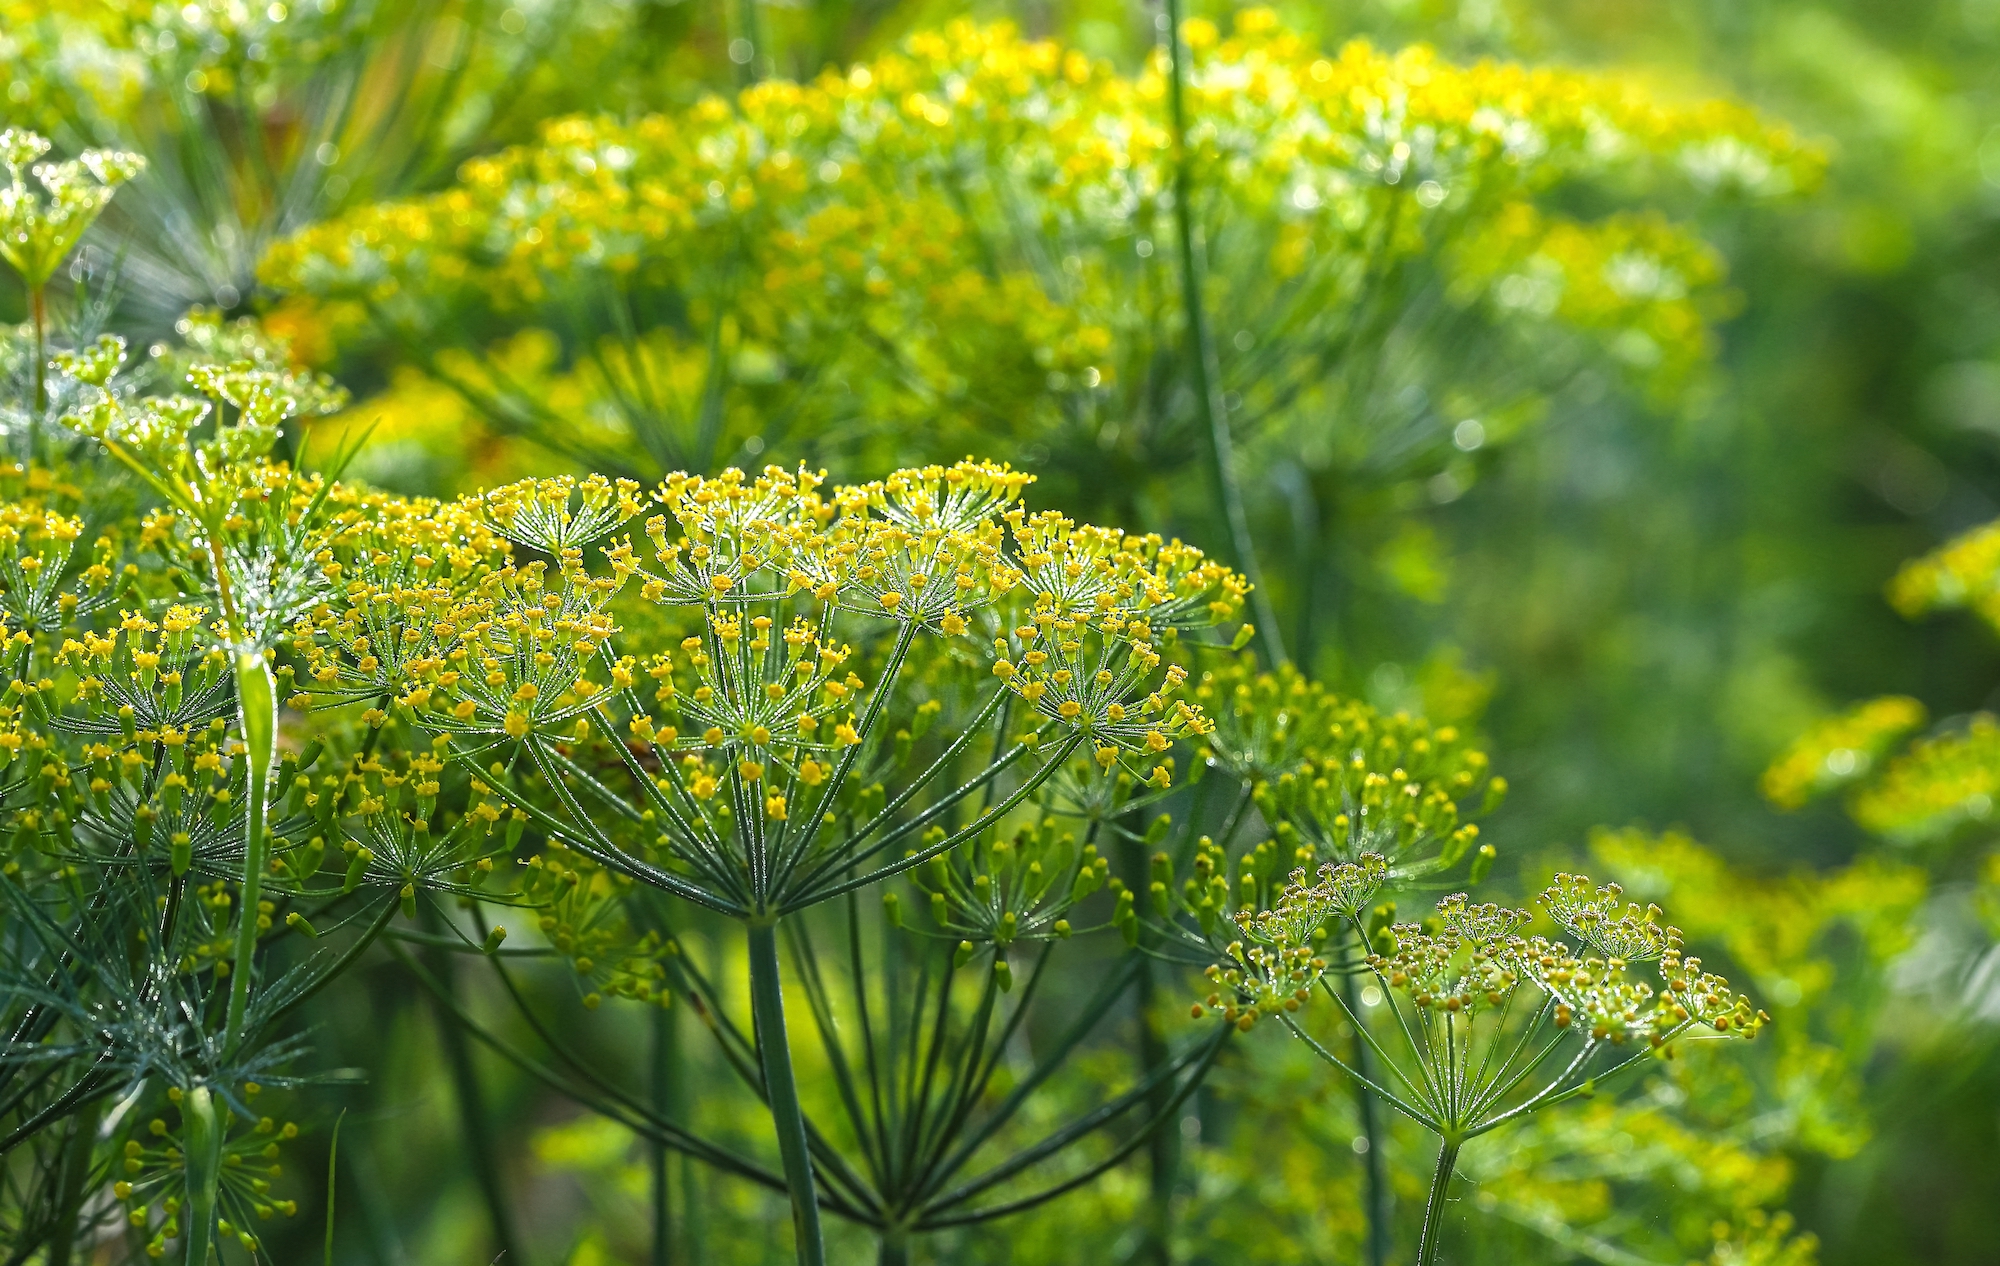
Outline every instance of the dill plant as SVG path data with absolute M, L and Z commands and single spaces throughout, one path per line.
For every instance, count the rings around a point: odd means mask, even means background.
M 934 858 L 985 833 L 1079 755 L 1102 777 L 1118 769 L 1160 787 L 1171 782 L 1170 749 L 1208 724 L 1182 693 L 1187 669 L 1163 656 L 1181 631 L 1233 618 L 1244 588 L 1234 575 L 1182 544 L 1098 529 L 1017 505 L 1026 476 L 970 460 L 821 494 L 817 476 L 771 468 L 761 475 L 672 476 L 652 494 L 659 512 L 643 520 L 651 568 L 619 531 L 647 507 L 634 482 L 556 479 L 511 485 L 461 504 L 496 539 L 534 553 L 520 563 L 500 556 L 463 586 L 430 573 L 460 541 L 427 544 L 413 524 L 358 525 L 324 563 L 341 594 L 294 628 L 299 706 L 369 701 L 370 724 L 405 709 L 441 761 L 464 771 L 488 812 L 531 826 L 598 865 L 744 925 L 749 956 L 757 1076 L 776 1128 L 801 1260 L 820 1260 L 819 1197 L 789 1049 L 777 951 L 781 922 Z M 684 635 L 673 648 L 639 656 L 620 651 L 611 603 L 629 585 Z M 944 733 L 917 746 L 950 701 Z
M 85 404 L 66 418 L 153 491 L 129 569 L 113 532 L 80 571 L 69 559 L 83 526 L 44 507 L 77 491 L 22 470 L 8 525 L 21 557 L 8 583 L 16 901 L 20 1031 L 5 1068 L 68 1073 L 24 1088 L 17 1144 L 82 1111 L 33 1196 L 50 1235 L 71 1234 L 92 1173 L 93 1103 L 154 1097 L 161 1106 L 116 1154 L 121 1207 L 159 1253 L 178 1238 L 194 1262 L 217 1232 L 257 1252 L 252 1219 L 294 1207 L 271 1193 L 274 1145 L 293 1131 L 251 1108 L 262 1087 L 292 1085 L 302 1048 L 278 1023 L 389 928 L 439 894 L 530 909 L 591 992 L 662 1006 L 670 986 L 705 1004 L 732 1067 L 770 1106 L 782 1169 L 772 1173 L 604 1093 L 607 1114 L 721 1168 L 791 1191 L 801 1259 L 816 1260 L 821 1207 L 879 1230 L 883 1261 L 905 1261 L 910 1239 L 1059 1197 L 1130 1154 L 1179 1107 L 1234 1030 L 1326 992 L 1357 1030 L 1351 1055 L 1306 1039 L 1369 1095 L 1439 1132 L 1444 1144 L 1420 1253 L 1429 1258 L 1458 1146 L 1492 1128 L 1573 1096 L 1694 1029 L 1754 1031 L 1761 1018 L 1681 951 L 1679 934 L 1576 879 L 1544 898 L 1584 951 L 1519 935 L 1529 916 L 1448 897 L 1433 928 L 1396 922 L 1386 896 L 1491 867 L 1474 822 L 1505 790 L 1459 732 L 1334 696 L 1290 669 L 1259 675 L 1181 633 L 1237 619 L 1245 582 L 1183 544 L 1087 527 L 1021 505 L 1025 475 L 973 460 L 830 490 L 808 471 L 671 477 L 651 492 L 605 478 L 533 480 L 445 504 L 366 493 L 264 458 L 308 390 L 248 363 L 192 368 L 193 398 L 120 394 L 124 347 L 109 339 L 60 360 Z M 1032 1074 L 995 1103 L 996 1062 L 1077 912 L 1100 886 L 1113 893 L 1108 923 L 1142 956 L 1212 967 L 1219 1026 L 1089 1113 L 977 1171 L 968 1167 L 1134 977 L 1130 958 Z M 727 1021 L 720 984 L 625 912 L 643 887 L 742 923 L 751 969 L 749 1027 Z M 777 957 L 781 928 L 841 1094 L 839 1129 L 810 1121 L 793 1078 Z M 1129 1111 L 1141 1122 L 1122 1142 L 1024 1198 L 983 1197 Z M 267 942 L 354 921 L 344 951 L 276 971 Z M 284 696 L 324 737 L 280 761 L 259 693 Z M 1119 839 L 1159 847 L 1143 887 L 1114 881 L 1099 848 Z M 1341 984 L 1362 972 L 1409 1000 L 1370 1020 Z M 826 939 L 805 917 L 844 907 L 845 935 Z M 1173 754 L 1191 751 L 1203 776 L 1176 793 Z M 501 971 L 504 930 L 467 942 Z M 1208 804 L 1139 823 L 1179 793 Z M 1540 1083 L 1526 1081 L 1565 1041 L 1577 1044 Z M 542 841 L 526 866 L 509 865 L 528 830 Z M 663 649 L 621 647 L 627 622 Z M 1658 961 L 1657 990 L 1627 972 Z M 863 890 L 905 876 L 866 908 Z
M 75 1080 L 18 1126 L 16 1142 L 105 1097 L 162 1094 L 173 1107 L 121 1153 L 131 1225 L 201 1261 L 217 1228 L 257 1251 L 248 1216 L 286 1207 L 228 1142 L 256 1087 L 287 1083 L 300 1045 L 275 1033 L 280 1019 L 437 892 L 532 906 L 551 928 L 596 921 L 575 906 L 578 867 L 588 865 L 743 922 L 750 946 L 754 1080 L 771 1106 L 805 1260 L 818 1259 L 818 1196 L 786 1039 L 777 960 L 779 921 L 914 867 L 960 910 L 942 920 L 956 968 L 980 940 L 992 955 L 982 1013 L 1012 984 L 1006 949 L 1060 935 L 1050 912 L 1086 895 L 1103 870 L 1076 851 L 1062 893 L 1002 880 L 1004 910 L 976 904 L 1013 848 L 990 830 L 1052 778 L 1166 788 L 1176 748 L 1209 728 L 1187 691 L 1179 634 L 1234 618 L 1243 582 L 1181 543 L 1094 528 L 1018 504 L 1027 477 L 984 462 L 918 470 L 824 495 L 811 473 L 672 477 L 651 494 L 603 479 L 532 481 L 447 505 L 367 494 L 265 457 L 302 402 L 285 375 L 244 362 L 192 367 L 193 397 L 121 393 L 124 345 L 110 338 L 59 359 L 83 403 L 65 418 L 152 494 L 128 545 L 111 534 L 80 573 L 69 553 L 83 527 L 28 498 L 8 505 L 22 560 L 8 571 L 13 826 L 26 858 L 14 935 L 37 952 L 14 963 L 28 1044 L 8 1047 L 9 1069 L 68 1067 Z M 590 937 L 556 941 L 609 994 L 663 1002 L 661 938 Z M 614 603 L 627 587 L 682 638 L 641 657 L 618 652 Z M 265 943 L 351 918 L 360 925 L 341 954 L 276 971 Z M 875 1213 L 893 1239 L 1066 1144 L 1069 1131 L 971 1191 Z M 279 759 L 274 708 L 281 692 L 325 737 Z M 963 1048 L 990 1052 L 949 1091 L 959 1127 L 993 1073 L 990 1042 L 976 1032 Z M 490 876 L 531 827 L 547 846 L 520 878 Z M 137 976 L 97 965 L 119 943 L 149 947 Z M 649 504 L 650 569 L 619 531 Z M 979 840 L 964 863 L 936 862 Z
M 67 1259 L 79 1236 L 115 1212 L 152 1257 L 176 1239 L 190 1262 L 204 1261 L 218 1233 L 255 1252 L 257 1221 L 296 1206 L 272 1192 L 277 1137 L 296 1134 L 253 1108 L 261 1088 L 292 1085 L 298 1044 L 283 1019 L 349 963 L 397 905 L 392 895 L 347 949 L 285 967 L 269 958 L 267 942 L 371 896 L 354 884 L 314 890 L 301 859 L 321 856 L 351 818 L 385 810 L 336 804 L 343 782 L 309 798 L 295 782 L 339 764 L 320 740 L 280 759 L 267 654 L 294 605 L 311 597 L 297 551 L 317 527 L 327 484 L 258 460 L 298 404 L 275 375 L 243 366 L 198 365 L 190 376 L 202 395 L 131 400 L 105 390 L 124 353 L 115 339 L 57 361 L 98 394 L 96 416 L 68 415 L 161 492 L 155 507 L 139 514 L 85 501 L 110 486 L 83 470 L 14 465 L 5 506 L 6 733 L 0 737 L 11 848 L 4 870 L 8 1042 L 0 1054 L 10 1151 L 37 1151 L 36 1183 L 9 1189 L 14 1243 Z M 117 1203 L 82 1202 L 115 1175 Z M 88 541 L 82 510 L 99 519 L 95 541 Z M 98 1157 L 100 1135 L 122 1149 Z

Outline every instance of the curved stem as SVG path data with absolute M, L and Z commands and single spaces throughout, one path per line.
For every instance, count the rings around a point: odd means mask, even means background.
M 1446 1139 L 1441 1144 L 1439 1156 L 1426 1205 L 1416 1266 L 1434 1266 L 1437 1256 L 1443 1209 L 1449 1184 L 1461 1144 Z
M 1173 143 L 1173 204 L 1189 343 L 1188 356 L 1196 405 L 1204 424 L 1210 481 L 1225 518 L 1235 566 L 1252 585 L 1250 600 L 1267 662 L 1288 663 L 1274 606 L 1262 580 L 1236 466 L 1233 439 L 1221 386 L 1219 362 L 1205 315 L 1201 267 L 1194 238 L 1191 201 L 1192 183 L 1188 166 L 1186 105 L 1187 49 L 1181 34 L 1182 0 L 1166 0 L 1170 70 L 1170 108 Z
M 824 1249 L 804 1118 L 799 1100 L 786 1030 L 774 923 L 764 922 L 748 926 L 748 943 L 752 1008 L 769 1109 L 777 1133 L 783 1172 L 790 1190 L 798 1261 L 801 1266 L 824 1266 Z

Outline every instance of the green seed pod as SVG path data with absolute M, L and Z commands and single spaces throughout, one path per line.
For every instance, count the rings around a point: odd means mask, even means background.
M 904 925 L 898 895 L 893 891 L 888 891 L 883 894 L 884 915 L 890 925 L 899 929 Z
M 1080 867 L 1073 882 L 1069 899 L 1071 904 L 1080 902 L 1101 886 L 1103 877 L 1096 866 L 1087 864 Z
M 192 855 L 191 837 L 185 832 L 177 832 L 171 837 L 170 852 L 170 866 L 173 874 L 177 876 L 185 875 L 191 865 Z
M 295 872 L 303 882 L 318 873 L 323 862 L 326 849 L 324 837 L 314 836 L 298 851 L 294 866 Z
M 1474 856 L 1469 872 L 1469 882 L 1476 885 L 1484 881 L 1491 870 L 1498 852 L 1491 843 L 1480 846 Z
M 975 948 L 972 942 L 968 940 L 961 940 L 954 953 L 953 960 L 954 969 L 963 968 L 969 961 L 973 954 Z
M 1367 922 L 1367 935 L 1372 939 L 1395 923 L 1396 905 L 1392 900 L 1378 905 L 1370 912 Z
M 1013 980 L 1010 966 L 1005 958 L 996 956 L 994 967 L 994 973 L 996 982 L 1001 992 L 1010 992 Z
M 1456 865 L 1467 853 L 1478 833 L 1477 826 L 1469 824 L 1451 833 L 1446 839 L 1440 851 L 1440 863 L 1447 868 Z
M 365 873 L 368 863 L 373 860 L 373 853 L 365 848 L 359 848 L 351 855 L 342 886 L 343 895 L 353 892 L 358 886 Z
M 911 722 L 911 731 L 915 737 L 921 738 L 941 713 L 941 703 L 936 700 L 929 700 L 917 708 Z
M 287 914 L 286 919 L 287 926 L 301 933 L 309 939 L 316 939 L 318 935 L 317 931 L 303 915 L 295 911 Z

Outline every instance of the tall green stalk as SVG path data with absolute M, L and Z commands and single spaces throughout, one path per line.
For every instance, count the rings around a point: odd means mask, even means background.
M 1447 1139 L 1441 1143 L 1439 1156 L 1427 1200 L 1418 1253 L 1417 1266 L 1433 1266 L 1437 1259 L 1443 1211 L 1447 1192 L 1461 1143 Z
M 1358 1075 L 1354 1088 L 1361 1135 L 1366 1149 L 1363 1155 L 1365 1175 L 1364 1197 L 1367 1221 L 1366 1258 L 1368 1266 L 1386 1266 L 1390 1245 L 1389 1192 L 1382 1149 L 1382 1134 L 1379 1108 L 1368 1083 L 1374 1076 L 1372 1055 L 1366 1037 L 1359 1029 L 1363 1015 L 1353 974 L 1341 977 L 1342 999 L 1356 1026 L 1353 1060 Z
M 1180 1157 L 1177 1136 L 1162 1122 L 1146 1141 L 1149 1194 L 1141 1228 L 1142 1238 L 1131 1259 L 1147 1266 L 1171 1266 L 1172 1202 Z M 1171 1057 L 1154 1008 L 1155 985 L 1151 958 L 1142 960 L 1135 978 L 1133 998 L 1137 1021 L 1137 1053 L 1140 1078 L 1152 1079 Z M 1120 866 L 1135 891 L 1145 891 L 1150 864 L 1143 841 L 1128 834 L 1117 839 Z M 1148 1113 L 1157 1117 L 1173 1097 L 1174 1087 L 1163 1080 L 1148 1095 Z M 1154 938 L 1141 927 L 1140 949 L 1150 948 Z
M 1149 1179 L 1149 1203 L 1146 1239 L 1138 1257 L 1157 1266 L 1171 1266 L 1173 1260 L 1172 1241 L 1172 1201 L 1177 1184 L 1180 1155 L 1178 1130 L 1162 1120 L 1153 1130 L 1147 1144 Z M 1135 988 L 1135 1006 L 1139 1016 L 1140 1049 L 1144 1075 L 1149 1077 L 1170 1061 L 1171 1053 L 1160 1026 L 1155 1004 L 1156 983 L 1151 959 L 1141 965 Z M 1156 1116 L 1166 1113 L 1175 1097 L 1175 1086 L 1164 1079 L 1156 1084 L 1148 1096 L 1148 1112 Z
M 270 774 L 275 758 L 275 681 L 263 654 L 256 650 L 243 650 L 237 656 L 235 670 L 240 722 L 249 770 L 245 807 L 245 855 L 238 934 L 234 952 L 223 1048 L 233 1053 L 241 1037 L 258 939 L 262 877 L 269 863 L 268 798 Z
M 750 55 L 738 65 L 739 86 L 747 87 L 756 83 L 760 77 L 757 67 L 757 59 L 761 52 L 760 24 L 756 8 L 756 0 L 739 0 L 738 9 L 739 37 L 749 45 Z
M 881 1237 L 878 1252 L 878 1266 L 907 1266 L 910 1261 L 910 1250 L 908 1233 L 899 1228 L 884 1231 Z
M 499 1153 L 468 1042 L 456 1015 L 446 1007 L 435 1007 L 435 1013 L 444 1054 L 458 1104 L 467 1159 L 486 1208 L 495 1247 L 502 1262 L 520 1266 L 525 1260 L 513 1222 L 496 1159 Z M 455 992 L 455 965 L 442 949 L 434 948 L 427 952 L 431 975 L 447 993 Z M 430 915 L 425 922 L 434 932 L 439 930 L 437 917 Z
M 1222 394 L 1220 368 L 1205 312 L 1202 262 L 1195 241 L 1192 217 L 1192 184 L 1188 160 L 1185 91 L 1187 51 L 1181 34 L 1181 0 L 1166 0 L 1170 78 L 1170 123 L 1173 142 L 1173 203 L 1188 341 L 1188 354 L 1196 404 L 1204 425 L 1210 482 L 1223 511 L 1235 567 L 1252 585 L 1250 599 L 1265 659 L 1272 664 L 1288 662 L 1276 612 L 1262 579 L 1237 470 L 1227 406 Z
M 29 286 L 29 302 L 31 322 L 33 329 L 33 406 L 29 419 L 29 450 L 27 456 L 31 461 L 38 456 L 41 418 L 47 408 L 46 379 L 47 358 L 46 337 L 46 296 L 45 285 Z
M 221 1174 L 224 1131 L 212 1092 L 204 1085 L 189 1090 L 182 1099 L 186 1153 L 184 1160 L 187 1197 L 184 1232 L 187 1251 L 186 1266 L 207 1266 L 216 1223 Z
M 677 1036 L 674 1013 L 663 1007 L 654 1006 L 651 1013 L 651 1056 L 649 1072 L 650 1101 L 653 1111 L 661 1120 L 675 1120 L 673 1088 L 677 1079 Z M 654 1141 L 650 1147 L 652 1240 L 650 1259 L 651 1266 L 671 1266 L 674 1257 L 670 1189 L 669 1150 L 663 1141 Z
M 804 1118 L 798 1095 L 785 1023 L 775 923 L 767 920 L 748 924 L 748 949 L 753 1017 L 768 1106 L 777 1134 L 783 1172 L 790 1192 L 799 1266 L 824 1266 L 825 1254 Z
M 58 1194 L 58 1213 L 46 1260 L 48 1266 L 71 1266 L 82 1208 L 85 1200 L 93 1153 L 103 1112 L 103 1100 L 94 1100 L 73 1118 L 71 1138 L 64 1150 Z

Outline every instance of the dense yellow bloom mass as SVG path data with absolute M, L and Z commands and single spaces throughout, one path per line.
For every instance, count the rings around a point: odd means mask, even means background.
M 1926 711 L 1917 700 L 1900 695 L 1872 700 L 1820 723 L 1798 738 L 1763 774 L 1760 787 L 1766 798 L 1782 809 L 1796 809 L 1819 794 L 1866 776 L 1886 750 L 1926 720 Z
M 1913 617 L 1936 609 L 1966 607 L 1994 626 L 2000 629 L 2000 521 L 1971 530 L 1929 554 L 1908 562 L 1893 579 L 1887 592 L 1892 604 L 1904 615 Z
M 1867 830 L 1904 844 L 1923 843 L 1950 837 L 1969 825 L 1988 822 L 2000 793 L 2000 727 L 1989 713 L 1977 713 L 1964 723 L 1920 739 L 1885 761 L 1893 746 L 1925 722 L 1925 710 L 1916 700 L 1894 696 L 1866 702 L 1807 731 L 1764 773 L 1763 791 L 1780 808 L 1795 808 L 1822 792 L 1850 783 L 1858 783 L 1849 800 L 1849 813 Z M 2000 523 L 1989 523 L 1963 534 L 1930 553 L 1904 564 L 1886 589 L 1890 603 L 1906 617 L 1965 607 L 2000 629 Z
M 1965 824 L 1989 821 L 2000 798 L 2000 725 L 1991 714 L 1977 713 L 1962 730 L 1919 741 L 1885 768 L 1881 779 L 1857 792 L 1852 804 L 1853 815 L 1864 828 L 1902 842 L 1913 843 L 1944 837 Z
M 469 305 L 522 315 L 597 287 L 677 296 L 674 341 L 614 339 L 569 350 L 593 365 L 595 396 L 628 412 L 692 414 L 702 381 L 769 393 L 777 384 L 822 403 L 806 419 L 918 417 L 1017 427 L 1135 414 L 1156 354 L 1180 329 L 1170 242 L 1172 159 L 1159 57 L 1133 75 L 1004 27 L 961 23 L 910 39 L 900 51 L 805 84 L 773 81 L 681 113 L 629 122 L 573 117 L 545 123 L 540 142 L 466 164 L 455 186 L 427 198 L 370 206 L 310 229 L 268 255 L 265 281 L 324 301 L 319 320 L 410 335 L 436 329 Z M 1318 358 L 1411 266 L 1436 272 L 1461 308 L 1497 324 L 1555 321 L 1588 334 L 1659 385 L 1681 380 L 1703 354 L 1719 264 L 1698 237 L 1661 217 L 1620 215 L 1586 223 L 1536 207 L 1539 194 L 1582 180 L 1629 192 L 1665 182 L 1769 197 L 1813 181 L 1817 156 L 1747 111 L 1724 103 L 1663 105 L 1619 77 L 1500 64 L 1451 65 L 1423 47 L 1392 54 L 1355 42 L 1330 58 L 1261 11 L 1247 11 L 1229 39 L 1194 21 L 1189 168 L 1209 242 L 1211 303 L 1231 337 L 1226 356 L 1254 355 L 1247 407 L 1283 412 L 1328 371 Z M 666 371 L 635 364 L 637 346 Z

